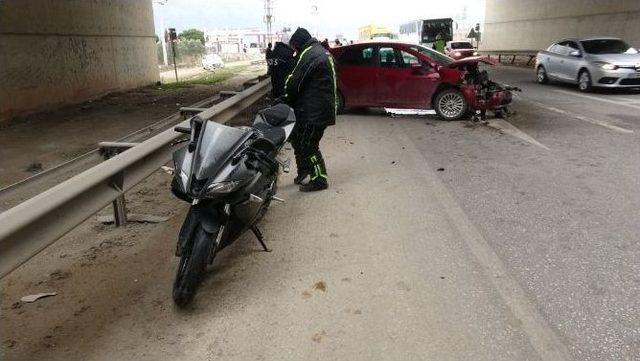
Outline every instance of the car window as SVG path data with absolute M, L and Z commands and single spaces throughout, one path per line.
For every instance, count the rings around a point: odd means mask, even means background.
M 434 50 L 418 45 L 414 45 L 409 48 L 424 55 L 425 55 L 436 62 L 441 65 L 447 65 L 453 63 L 455 60 Z
M 398 63 L 396 57 L 395 50 L 390 47 L 381 47 L 378 52 L 379 56 L 379 62 L 381 67 L 387 68 L 391 68 L 398 67 Z
M 401 50 L 400 51 L 401 56 L 400 58 L 402 63 L 401 66 L 407 68 L 414 64 L 420 64 L 420 63 L 419 59 L 415 56 L 405 51 Z
M 628 44 L 621 40 L 615 39 L 595 39 L 589 40 L 581 41 L 583 47 L 586 53 L 595 54 L 638 54 L 637 50 L 629 46 Z
M 345 50 L 339 58 L 339 63 L 343 65 L 360 66 L 372 66 L 374 62 L 373 61 L 373 47 L 352 47 Z
M 560 55 L 564 55 L 568 54 L 566 45 L 567 43 L 566 41 L 555 44 L 551 47 L 549 51 L 556 54 Z
M 566 43 L 567 49 L 568 47 L 569 52 L 577 50 L 579 51 L 580 49 L 577 43 L 572 41 L 567 41 Z
M 451 42 L 450 47 L 452 49 L 472 49 L 473 47 L 471 43 L 467 42 Z

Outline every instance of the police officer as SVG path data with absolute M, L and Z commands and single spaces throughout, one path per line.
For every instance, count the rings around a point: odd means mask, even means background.
M 296 117 L 296 123 L 290 139 L 295 154 L 298 173 L 293 183 L 300 184 L 300 190 L 304 192 L 318 191 L 328 188 L 327 173 L 324 160 L 318 146 L 327 126 L 334 125 L 337 111 L 337 83 L 334 59 L 324 47 L 303 28 L 298 28 L 291 37 L 289 41 L 290 46 L 296 51 L 296 63 L 293 70 L 286 80 L 285 85 L 285 100 L 293 107 Z

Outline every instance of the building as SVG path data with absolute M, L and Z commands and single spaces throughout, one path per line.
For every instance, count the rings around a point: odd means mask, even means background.
M 274 34 L 268 34 L 264 31 L 257 29 L 233 29 L 231 30 L 221 30 L 205 31 L 205 38 L 206 42 L 205 45 L 208 51 L 221 54 L 236 54 L 243 53 L 245 49 L 247 54 L 259 53 L 266 48 L 269 42 L 273 43 L 282 39 L 282 34 L 278 32 Z

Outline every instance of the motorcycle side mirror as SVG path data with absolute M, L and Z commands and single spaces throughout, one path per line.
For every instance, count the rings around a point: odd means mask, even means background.
M 188 145 L 188 152 L 194 152 L 196 147 L 197 143 L 199 137 L 204 124 L 204 120 L 198 116 L 194 116 L 190 121 L 191 127 L 190 141 Z

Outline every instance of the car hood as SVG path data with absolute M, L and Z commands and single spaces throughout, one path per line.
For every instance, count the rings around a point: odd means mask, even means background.
M 589 54 L 588 59 L 592 61 L 601 61 L 610 63 L 615 65 L 622 66 L 635 66 L 640 64 L 640 54 Z
M 474 57 L 469 57 L 457 60 L 447 65 L 447 67 L 452 68 L 457 68 L 462 65 L 473 64 L 484 63 L 492 65 L 496 65 L 497 63 L 493 61 L 486 57 L 480 56 L 472 56 Z

